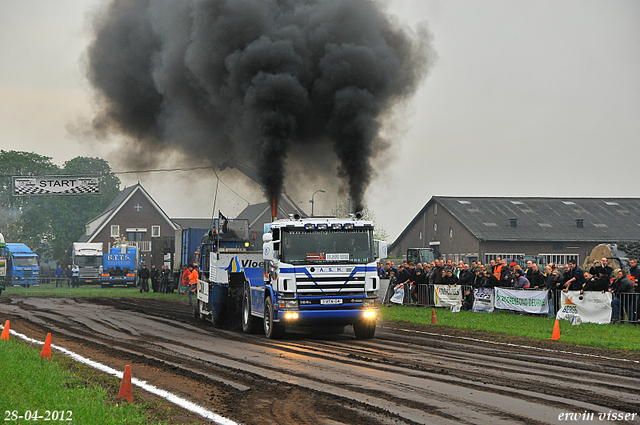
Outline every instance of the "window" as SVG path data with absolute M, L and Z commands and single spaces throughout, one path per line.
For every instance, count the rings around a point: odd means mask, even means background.
M 160 237 L 160 226 L 158 225 L 152 225 L 151 228 L 152 231 L 151 234 L 152 237 Z
M 538 254 L 544 256 L 547 264 L 551 263 L 555 263 L 560 267 L 568 262 L 569 260 L 574 259 L 579 266 L 579 254 Z
M 119 225 L 111 225 L 111 237 L 116 237 L 120 235 L 119 229 Z

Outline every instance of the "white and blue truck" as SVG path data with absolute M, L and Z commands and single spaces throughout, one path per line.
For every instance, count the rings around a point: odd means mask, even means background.
M 279 338 L 290 328 L 342 327 L 351 325 L 357 339 L 368 339 L 374 337 L 378 312 L 378 294 L 380 283 L 376 271 L 376 261 L 387 257 L 387 242 L 373 240 L 374 224 L 356 215 L 347 218 L 300 218 L 296 216 L 271 222 L 265 226 L 262 252 L 248 252 L 240 246 L 236 249 L 217 248 L 209 254 L 209 266 L 198 285 L 198 302 L 194 313 L 202 318 L 209 318 L 215 323 L 223 318 L 235 321 L 239 317 L 244 333 L 256 333 L 262 330 L 267 338 Z

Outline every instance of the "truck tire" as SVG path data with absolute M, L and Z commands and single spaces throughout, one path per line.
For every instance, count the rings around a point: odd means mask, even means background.
M 370 339 L 374 337 L 376 326 L 376 320 L 361 320 L 353 323 L 354 332 L 357 339 Z
M 251 315 L 251 297 L 249 287 L 246 287 L 243 295 L 242 310 L 242 328 L 244 333 L 251 334 L 255 334 L 260 331 L 260 327 L 259 318 Z
M 264 313 L 264 317 L 263 324 L 265 336 L 269 339 L 276 339 L 280 338 L 284 335 L 285 331 L 285 326 L 281 323 L 275 323 L 274 320 L 275 313 L 273 307 L 273 303 L 271 297 L 267 297 L 265 301 Z

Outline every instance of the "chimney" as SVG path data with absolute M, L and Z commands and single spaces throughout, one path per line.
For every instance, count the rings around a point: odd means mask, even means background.
M 576 227 L 577 228 L 583 228 L 584 226 L 584 219 L 578 218 L 580 219 L 575 219 Z
M 511 228 L 515 228 L 519 227 L 517 225 L 517 218 L 513 218 L 515 219 L 510 219 L 510 226 Z

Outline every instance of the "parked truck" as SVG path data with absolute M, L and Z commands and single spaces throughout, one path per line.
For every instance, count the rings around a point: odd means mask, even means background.
M 136 287 L 136 278 L 139 261 L 139 252 L 137 247 L 133 243 L 120 240 L 114 246 L 110 248 L 109 253 L 103 254 L 103 268 L 100 279 L 102 288 L 112 287 L 115 285 L 123 285 L 129 287 Z
M 280 338 L 289 327 L 324 327 L 341 328 L 352 324 L 356 338 L 367 339 L 374 337 L 378 312 L 378 292 L 380 285 L 376 270 L 376 260 L 386 258 L 387 242 L 373 242 L 373 222 L 361 220 L 359 215 L 344 219 L 330 218 L 314 218 L 304 219 L 294 216 L 265 225 L 262 252 L 248 252 L 239 245 L 235 250 L 216 246 L 209 254 L 208 270 L 197 284 L 198 303 L 195 313 L 202 318 L 210 318 L 214 323 L 226 315 L 232 321 L 239 320 L 245 333 L 254 333 L 262 330 L 267 338 Z
M 9 284 L 27 286 L 39 284 L 39 273 L 38 256 L 26 245 L 22 243 L 6 243 L 7 266 L 6 279 Z
M 7 261 L 6 252 L 6 246 L 4 238 L 0 232 L 0 295 L 5 288 L 6 290 Z
M 103 243 L 86 243 L 74 242 L 73 244 L 72 263 L 78 266 L 79 270 L 79 283 L 90 284 L 96 284 L 101 283 L 101 278 L 103 267 Z

